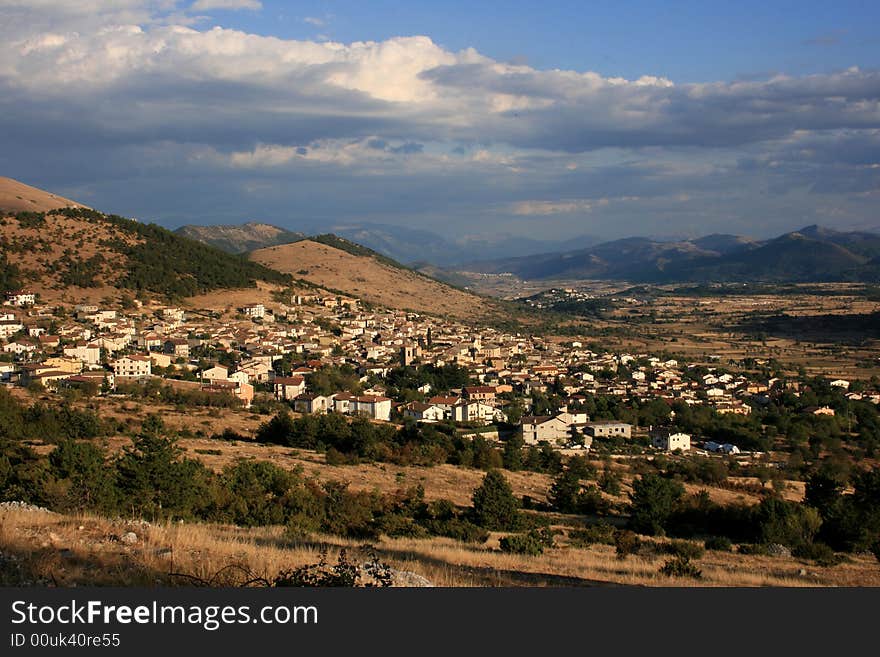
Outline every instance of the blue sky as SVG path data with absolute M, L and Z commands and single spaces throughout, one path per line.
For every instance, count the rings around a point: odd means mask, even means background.
M 805 73 L 828 72 L 857 64 L 868 68 L 880 65 L 880 4 L 873 2 L 744 2 L 578 1 L 533 2 L 518 0 L 479 2 L 398 2 L 383 0 L 364 2 L 269 2 L 258 12 L 229 11 L 216 14 L 230 23 L 257 33 L 297 39 L 328 37 L 338 41 L 381 40 L 400 35 L 427 34 L 438 43 L 454 51 L 473 46 L 493 59 L 521 61 L 540 69 L 556 68 L 596 71 L 604 75 L 636 78 L 645 74 L 670 77 L 679 82 L 705 82 L 734 79 L 741 76 L 763 76 L 770 72 Z
M 453 241 L 518 237 L 561 240 L 587 235 L 606 238 L 642 235 L 673 237 L 725 232 L 765 237 L 814 223 L 841 228 L 880 227 L 880 36 L 880 4 L 848 2 L 297 2 L 265 0 L 0 0 L 0 173 L 110 211 L 168 225 L 267 221 L 298 230 L 324 230 L 338 224 L 379 223 L 434 231 Z

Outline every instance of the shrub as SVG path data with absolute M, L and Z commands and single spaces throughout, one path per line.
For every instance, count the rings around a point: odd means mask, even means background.
M 601 522 L 583 529 L 569 531 L 569 539 L 574 547 L 586 547 L 593 544 L 615 545 L 615 535 L 616 529 L 610 524 L 606 522 Z
M 616 550 L 617 559 L 624 559 L 629 555 L 638 553 L 641 546 L 641 540 L 635 532 L 628 530 L 618 530 L 614 536 L 614 542 Z
M 688 577 L 698 579 L 702 578 L 702 571 L 691 562 L 689 558 L 682 556 L 678 556 L 668 560 L 660 567 L 659 572 L 664 575 L 670 577 Z
M 740 544 L 737 549 L 738 554 L 764 556 L 770 556 L 770 551 L 765 544 Z
M 807 543 L 797 546 L 792 552 L 792 556 L 803 559 L 810 559 L 823 566 L 832 566 L 837 565 L 843 561 L 843 557 L 835 553 L 833 549 L 826 544 L 825 543 Z
M 390 587 L 393 582 L 393 571 L 390 566 L 382 562 L 373 554 L 368 562 L 362 566 L 355 564 L 348 559 L 345 549 L 340 552 L 336 565 L 330 565 L 327 561 L 326 550 L 322 551 L 318 562 L 279 572 L 274 579 L 270 581 L 270 586 L 279 587 Z
M 500 541 L 500 548 L 504 552 L 536 556 L 542 554 L 546 547 L 553 547 L 554 543 L 552 533 L 546 528 L 542 530 L 533 530 L 525 534 L 516 534 L 503 537 Z
M 521 522 L 517 501 L 512 492 L 510 485 L 499 471 L 493 469 L 486 474 L 480 487 L 476 489 L 473 495 L 473 513 L 476 524 L 491 530 L 514 530 L 518 528 Z
M 668 520 L 677 509 L 684 494 L 684 488 L 681 483 L 655 475 L 645 475 L 633 482 L 632 505 L 632 512 L 630 523 L 632 529 L 641 533 L 652 535 L 663 533 Z
M 705 549 L 708 550 L 730 552 L 732 549 L 732 543 L 729 538 L 722 536 L 714 536 L 707 539 L 704 544 Z
M 705 552 L 704 547 L 696 543 L 692 543 L 687 541 L 673 541 L 664 546 L 664 551 L 669 554 L 690 559 L 699 559 L 703 557 Z

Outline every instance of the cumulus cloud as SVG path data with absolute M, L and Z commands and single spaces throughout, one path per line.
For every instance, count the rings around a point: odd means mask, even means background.
M 283 39 L 216 27 L 199 30 L 200 13 L 217 9 L 260 9 L 257 0 L 197 0 L 190 5 L 168 0 L 138 0 L 65 2 L 0 0 L 0 118 L 5 148 L 0 160 L 5 169 L 50 157 L 60 163 L 91 152 L 134 176 L 152 163 L 199 175 L 244 176 L 251 189 L 261 186 L 254 176 L 334 176 L 386 176 L 389 185 L 407 185 L 435 203 L 442 196 L 430 186 L 455 180 L 478 216 L 478 205 L 497 218 L 499 206 L 520 219 L 625 211 L 601 199 L 688 197 L 692 204 L 725 186 L 753 190 L 771 178 L 780 194 L 802 189 L 825 195 L 846 189 L 870 190 L 876 184 L 880 123 L 880 72 L 856 68 L 824 74 L 684 85 L 655 75 L 626 80 L 589 71 L 541 70 L 522 64 L 496 61 L 472 49 L 452 51 L 421 35 L 351 43 Z M 327 19 L 307 17 L 302 20 L 317 26 Z M 68 175 L 86 175 L 86 166 Z

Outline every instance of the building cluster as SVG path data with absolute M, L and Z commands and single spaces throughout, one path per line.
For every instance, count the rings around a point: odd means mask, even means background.
M 255 301 L 229 313 L 151 304 L 120 310 L 84 303 L 66 310 L 40 303 L 38 295 L 22 290 L 6 292 L 6 304 L 0 311 L 0 380 L 9 384 L 39 384 L 49 389 L 94 384 L 107 392 L 123 384 L 160 378 L 175 386 L 233 396 L 249 407 L 260 390 L 302 413 L 343 413 L 383 421 L 406 418 L 423 423 L 454 422 L 484 425 L 507 421 L 515 408 L 524 442 L 589 447 L 594 440 L 632 438 L 634 427 L 622 422 L 594 421 L 578 410 L 589 396 L 602 395 L 712 406 L 720 413 L 749 414 L 754 404 L 765 403 L 781 382 L 713 369 L 682 367 L 676 360 L 643 353 L 599 353 L 576 340 L 560 341 L 396 310 L 364 307 L 355 299 L 336 296 L 298 295 L 269 305 Z M 441 366 L 453 364 L 467 369 L 471 384 L 453 390 L 432 390 L 426 383 L 405 399 L 392 399 L 383 380 L 393 367 L 427 365 Z M 360 379 L 356 390 L 321 391 L 309 389 L 310 375 L 325 367 L 349 365 Z M 652 435 L 653 445 L 670 450 L 690 448 L 690 437 L 674 433 Z M 551 413 L 535 413 L 533 398 L 551 393 L 562 402 Z M 861 392 L 858 397 L 880 403 L 880 394 Z M 831 384 L 846 389 L 849 382 L 838 379 Z

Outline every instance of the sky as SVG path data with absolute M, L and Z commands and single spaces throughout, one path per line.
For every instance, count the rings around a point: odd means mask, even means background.
M 451 241 L 516 237 L 562 241 L 585 235 L 606 239 L 638 235 L 675 239 L 721 232 L 767 237 L 814 223 L 842 229 L 880 227 L 880 2 L 681 2 L 459 1 L 279 2 L 268 0 L 0 0 L 0 173 L 101 209 L 168 226 L 266 221 L 296 230 L 316 231 L 347 222 L 380 223 L 432 231 Z

